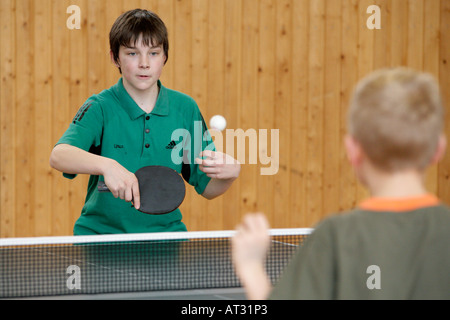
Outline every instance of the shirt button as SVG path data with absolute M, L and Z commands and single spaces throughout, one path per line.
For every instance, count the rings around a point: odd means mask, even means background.
M 148 143 L 144 146 L 147 148 L 149 148 L 150 145 Z
M 146 116 L 146 120 L 149 120 L 150 118 L 150 116 Z
M 148 133 L 151 131 L 148 129 L 146 129 L 145 132 Z

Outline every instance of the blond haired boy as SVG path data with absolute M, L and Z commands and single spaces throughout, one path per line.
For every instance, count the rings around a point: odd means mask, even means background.
M 263 214 L 246 215 L 233 240 L 233 262 L 249 298 L 254 299 L 450 299 L 450 209 L 424 188 L 424 172 L 427 167 L 441 159 L 446 147 L 446 140 L 443 134 L 443 108 L 437 84 L 430 75 L 403 68 L 376 71 L 360 81 L 355 91 L 348 115 L 349 135 L 344 139 L 349 161 L 359 180 L 370 191 L 370 198 L 361 202 L 357 208 L 345 214 L 332 216 L 322 221 L 298 251 L 274 289 L 268 279 L 262 267 L 269 241 L 267 234 L 268 223 Z

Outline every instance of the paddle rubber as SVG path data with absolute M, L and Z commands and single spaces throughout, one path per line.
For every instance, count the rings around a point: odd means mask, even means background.
M 135 174 L 138 180 L 140 195 L 140 207 L 138 210 L 144 213 L 151 214 L 164 214 L 172 212 L 180 206 L 185 197 L 185 185 L 181 176 L 174 170 L 170 168 L 162 166 L 146 166 L 136 171 Z M 98 186 L 98 192 L 111 192 L 103 181 L 99 181 Z

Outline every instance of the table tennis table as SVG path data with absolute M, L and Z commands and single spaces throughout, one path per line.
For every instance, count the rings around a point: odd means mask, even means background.
M 234 272 L 231 260 L 231 241 L 234 231 L 212 232 L 185 232 L 154 234 L 113 235 L 77 237 L 56 237 L 9 239 L 0 239 L 0 299 L 103 299 L 202 300 L 244 300 L 245 294 Z M 276 282 L 294 252 L 311 231 L 311 229 L 273 229 L 271 233 L 272 241 L 266 262 L 266 270 L 272 282 Z

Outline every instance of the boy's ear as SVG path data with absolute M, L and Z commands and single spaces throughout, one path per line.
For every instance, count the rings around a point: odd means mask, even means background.
M 445 153 L 447 145 L 447 140 L 445 135 L 443 134 L 441 134 L 439 138 L 438 144 L 435 152 L 431 162 L 431 165 L 434 165 L 438 163 L 443 157 Z
M 359 167 L 362 161 L 364 156 L 363 151 L 359 143 L 350 135 L 346 135 L 344 142 L 348 160 L 352 166 L 353 167 Z

